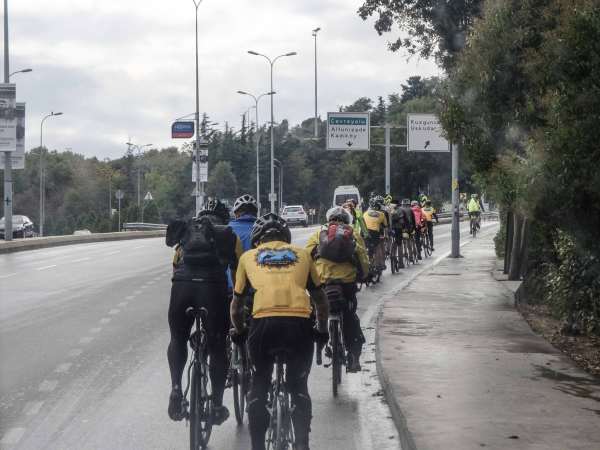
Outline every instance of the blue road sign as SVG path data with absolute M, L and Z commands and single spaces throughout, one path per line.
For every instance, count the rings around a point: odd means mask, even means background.
M 180 121 L 172 123 L 172 139 L 181 138 L 186 138 L 186 139 L 194 137 L 194 121 Z

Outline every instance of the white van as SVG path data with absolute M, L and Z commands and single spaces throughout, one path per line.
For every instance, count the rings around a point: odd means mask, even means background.
M 334 191 L 333 202 L 333 206 L 340 206 L 349 200 L 354 199 L 359 207 L 362 205 L 362 199 L 359 191 L 357 187 L 353 185 L 347 185 L 343 186 L 338 186 Z

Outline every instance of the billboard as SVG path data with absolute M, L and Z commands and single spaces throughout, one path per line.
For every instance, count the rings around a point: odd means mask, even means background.
M 25 169 L 25 103 L 17 102 L 16 105 L 16 115 L 17 119 L 16 134 L 16 151 L 11 153 L 12 165 L 12 169 Z M 5 163 L 5 159 L 0 156 L 0 169 L 4 169 Z
M 369 113 L 337 112 L 327 114 L 327 150 L 370 150 L 370 118 Z
M 16 129 L 17 125 L 16 106 L 16 88 L 15 84 L 4 83 L 0 85 L 0 152 L 16 152 Z
M 194 136 L 194 121 L 177 121 L 172 124 L 172 139 L 183 138 L 188 139 Z
M 408 151 L 425 152 L 449 152 L 450 148 L 449 143 L 443 135 L 443 129 L 436 114 L 419 114 L 409 113 L 407 116 L 407 147 Z

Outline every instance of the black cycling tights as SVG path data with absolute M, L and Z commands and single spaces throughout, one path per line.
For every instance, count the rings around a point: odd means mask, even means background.
M 222 406 L 222 401 L 227 370 L 227 364 L 225 347 L 228 328 L 227 291 L 225 282 L 209 282 L 203 283 L 188 281 L 173 281 L 168 316 L 171 338 L 167 353 L 171 374 L 172 385 L 181 386 L 183 370 L 187 361 L 188 351 L 188 340 L 193 323 L 193 318 L 187 317 L 185 313 L 186 309 L 191 306 L 207 308 L 208 315 L 205 325 L 208 338 L 208 348 L 210 360 L 209 369 L 215 406 Z
M 251 436 L 252 450 L 265 450 L 265 435 L 269 422 L 269 414 L 266 407 L 268 391 L 271 385 L 274 359 L 270 353 L 274 350 L 284 348 L 289 351 L 291 358 L 287 361 L 286 376 L 286 383 L 291 395 L 294 406 L 294 411 L 292 417 L 297 444 L 303 444 L 308 446 L 312 409 L 311 399 L 309 395 L 307 383 L 312 364 L 314 345 L 312 333 L 312 324 L 310 320 L 296 317 L 267 317 L 269 318 L 254 319 L 251 324 L 248 342 L 251 362 L 254 368 L 254 372 L 251 389 L 248 396 L 248 405 L 249 425 Z

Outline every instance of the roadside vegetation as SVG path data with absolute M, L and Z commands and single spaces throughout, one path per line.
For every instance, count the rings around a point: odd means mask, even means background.
M 503 224 L 496 241 L 498 255 L 507 259 L 507 272 L 512 279 L 524 278 L 522 298 L 553 318 L 559 324 L 557 332 L 565 336 L 600 336 L 600 124 L 600 10 L 595 0 L 520 0 L 448 2 L 437 0 L 407 1 L 366 0 L 358 13 L 364 18 L 374 16 L 376 29 L 380 34 L 390 32 L 397 26 L 409 36 L 391 41 L 390 50 L 435 57 L 446 72 L 441 95 L 441 117 L 448 136 L 462 148 L 461 163 L 472 173 L 477 185 L 500 205 Z

